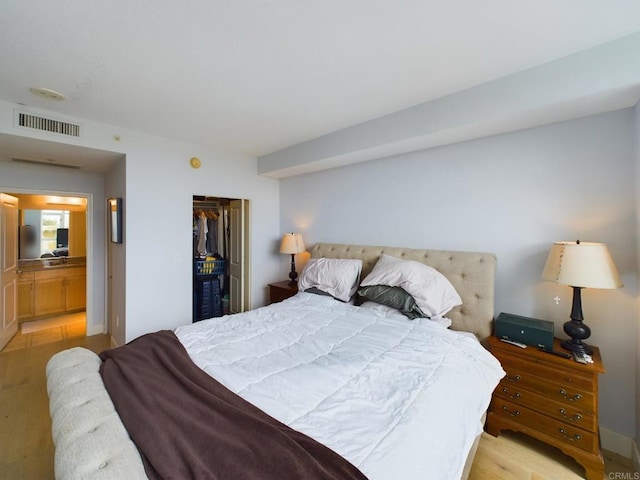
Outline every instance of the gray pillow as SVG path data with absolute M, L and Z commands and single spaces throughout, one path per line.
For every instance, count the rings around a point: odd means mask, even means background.
M 379 303 L 396 309 L 411 319 L 426 317 L 416 303 L 413 297 L 400 287 L 392 287 L 384 285 L 373 285 L 359 288 L 357 292 L 359 296 L 363 297 L 364 299 Z
M 316 287 L 312 287 L 305 289 L 303 292 L 315 294 L 323 296 L 328 296 L 333 298 L 341 302 L 345 303 L 347 303 L 342 300 L 338 298 L 335 297 L 329 293 L 322 290 Z

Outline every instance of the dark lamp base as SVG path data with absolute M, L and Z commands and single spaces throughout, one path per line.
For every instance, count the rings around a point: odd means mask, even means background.
M 573 287 L 573 299 L 571 315 L 570 316 L 571 320 L 563 325 L 564 332 L 571 338 L 564 341 L 560 345 L 569 351 L 592 355 L 593 349 L 581 341 L 590 337 L 591 331 L 589 327 L 583 323 L 583 317 L 581 303 L 581 287 Z
M 295 270 L 295 255 L 291 253 L 291 270 L 289 274 L 290 282 L 289 280 L 288 285 L 293 286 L 297 285 L 297 279 L 298 275 L 296 271 Z
M 574 343 L 572 339 L 567 339 L 561 343 L 561 347 L 572 352 L 583 353 L 590 355 L 594 354 L 593 353 L 593 349 L 588 345 L 582 342 L 578 343 Z

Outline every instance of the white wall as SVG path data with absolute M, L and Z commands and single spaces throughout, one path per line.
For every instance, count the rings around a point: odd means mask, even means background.
M 280 195 L 281 231 L 301 231 L 308 245 L 320 241 L 493 252 L 497 254 L 496 310 L 548 319 L 556 322 L 556 335 L 563 336 L 561 324 L 568 320 L 571 306 L 571 288 L 542 281 L 540 277 L 551 243 L 560 240 L 601 241 L 607 243 L 625 284 L 623 290 L 586 290 L 583 294 L 585 321 L 592 329 L 591 343 L 600 346 L 607 371 L 600 383 L 601 425 L 630 438 L 635 436 L 635 411 L 636 379 L 630 366 L 635 364 L 638 311 L 636 307 L 637 243 L 633 141 L 633 110 L 619 111 L 402 155 L 281 180 Z M 562 298 L 559 306 L 552 301 L 556 293 Z
M 266 304 L 266 284 L 279 278 L 280 256 L 274 251 L 273 242 L 280 238 L 279 221 L 279 181 L 257 175 L 256 159 L 222 152 L 212 148 L 140 135 L 122 140 L 126 153 L 126 180 L 124 241 L 126 249 L 126 341 L 148 332 L 192 323 L 192 195 L 206 195 L 249 199 L 251 207 L 251 298 L 252 308 Z M 200 158 L 203 167 L 197 169 L 190 168 L 189 159 L 194 156 Z
M 0 133 L 64 143 L 121 154 L 125 157 L 124 170 L 107 175 L 108 192 L 104 191 L 105 175 L 64 171 L 53 174 L 48 167 L 38 173 L 29 167 L 0 162 L 0 186 L 57 189 L 67 192 L 92 192 L 95 198 L 92 248 L 96 255 L 91 279 L 95 287 L 90 302 L 100 316 L 95 318 L 101 333 L 104 322 L 105 302 L 105 206 L 107 196 L 122 196 L 124 205 L 124 241 L 114 280 L 127 291 L 124 297 L 114 299 L 116 312 L 125 313 L 119 320 L 126 323 L 124 338 L 115 339 L 119 342 L 131 340 L 142 334 L 161 329 L 168 329 L 192 322 L 192 195 L 216 195 L 232 198 L 245 198 L 251 201 L 251 308 L 265 304 L 267 297 L 266 284 L 279 279 L 280 257 L 274 247 L 281 234 L 279 227 L 279 184 L 277 180 L 258 176 L 255 158 L 222 151 L 213 147 L 186 143 L 85 120 L 71 118 L 21 106 L 21 110 L 82 124 L 81 139 L 59 137 L 50 133 L 17 129 L 13 123 L 15 105 L 0 100 Z M 189 159 L 195 155 L 202 160 L 202 168 L 196 170 L 189 167 Z
M 126 273 L 126 243 L 118 244 L 111 242 L 109 235 L 109 222 L 108 217 L 109 213 L 107 210 L 107 218 L 105 227 L 107 231 L 106 250 L 107 263 L 104 270 L 111 275 L 111 279 L 107 279 L 107 289 L 110 281 L 111 294 L 107 301 L 111 303 L 105 306 L 106 323 L 108 333 L 110 333 L 113 343 L 118 346 L 126 344 L 126 286 L 127 282 Z M 121 159 L 105 176 L 105 198 L 124 198 L 126 194 L 126 159 Z M 123 205 L 123 217 L 126 217 L 126 205 Z
M 105 283 L 104 266 L 105 259 L 104 252 L 104 235 L 105 211 L 103 203 L 104 193 L 104 183 L 102 174 L 32 165 L 21 165 L 12 163 L 0 162 L 0 191 L 11 192 L 56 192 L 81 194 L 90 196 L 87 211 L 91 211 L 92 223 L 88 225 L 87 234 L 88 238 L 87 249 L 87 332 L 91 334 L 102 333 L 104 320 L 104 287 Z

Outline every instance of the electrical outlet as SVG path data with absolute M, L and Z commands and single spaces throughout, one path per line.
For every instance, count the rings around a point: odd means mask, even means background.
M 116 315 L 116 327 L 119 327 L 119 315 Z

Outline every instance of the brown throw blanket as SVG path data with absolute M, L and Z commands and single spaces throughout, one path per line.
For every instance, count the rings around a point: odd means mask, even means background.
M 140 337 L 124 346 L 100 353 L 103 363 L 100 370 L 104 383 L 123 422 L 141 454 L 149 479 L 208 479 L 229 480 L 252 479 L 260 480 L 279 479 L 367 479 L 359 470 L 335 452 L 307 436 L 279 422 L 226 388 L 194 364 L 173 332 L 165 330 Z

